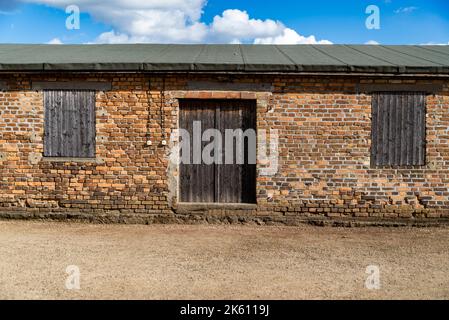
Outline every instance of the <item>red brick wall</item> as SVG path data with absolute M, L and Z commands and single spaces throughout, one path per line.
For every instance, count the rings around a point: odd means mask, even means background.
M 4 212 L 66 212 L 150 214 L 171 215 L 179 212 L 176 195 L 177 172 L 168 163 L 172 145 L 162 145 L 162 140 L 169 141 L 172 130 L 177 127 L 178 99 L 183 97 L 218 98 L 258 98 L 257 122 L 258 129 L 278 129 L 280 133 L 279 148 L 279 172 L 273 176 L 259 176 L 257 181 L 258 207 L 236 213 L 240 215 L 298 217 L 302 216 L 399 217 L 449 217 L 449 80 L 421 80 L 356 77 L 244 76 L 148 76 L 132 74 L 77 74 L 67 75 L 59 74 L 39 75 L 0 75 L 0 81 L 7 81 L 9 91 L 0 92 L 0 210 Z M 443 92 L 427 97 L 427 163 L 425 167 L 409 169 L 378 169 L 370 167 L 371 95 L 356 92 L 359 83 L 443 83 Z M 113 86 L 111 91 L 97 93 L 97 160 L 90 162 L 53 162 L 42 160 L 43 142 L 43 92 L 31 91 L 31 81 L 111 81 Z M 187 91 L 187 82 L 192 81 L 219 81 L 239 83 L 273 83 L 273 92 L 217 92 L 213 90 Z M 208 213 L 226 215 L 236 211 L 220 209 Z M 151 146 L 146 145 L 147 140 L 153 141 Z
M 261 197 L 259 203 L 264 206 L 280 205 L 285 211 L 289 210 L 338 216 L 377 217 L 448 216 L 449 202 L 449 148 L 448 144 L 449 110 L 449 91 L 446 83 L 445 91 L 436 96 L 427 96 L 427 166 L 410 169 L 379 169 L 370 167 L 371 123 L 371 95 L 355 94 L 356 82 L 370 83 L 375 81 L 368 79 L 318 79 L 314 81 L 309 79 L 295 80 L 276 80 L 282 83 L 276 86 L 279 93 L 274 96 L 274 109 L 272 113 L 266 113 L 266 126 L 277 127 L 284 133 L 281 139 L 281 167 L 280 174 L 261 183 L 260 193 L 265 194 L 271 193 L 273 199 L 269 202 Z M 376 82 L 388 82 L 387 78 Z

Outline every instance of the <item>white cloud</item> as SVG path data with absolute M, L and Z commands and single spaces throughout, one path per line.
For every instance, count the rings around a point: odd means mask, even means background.
M 430 43 L 425 43 L 421 45 L 432 45 L 445 46 L 449 45 L 449 42 L 445 43 L 440 43 L 428 42 Z
M 256 44 L 331 44 L 328 40 L 317 41 L 315 36 L 304 37 L 300 35 L 292 29 L 288 28 L 279 21 L 275 21 L 270 19 L 265 20 L 255 19 L 251 19 L 246 11 L 234 10 L 225 10 L 222 15 L 214 17 L 213 21 L 210 27 L 210 34 L 215 41 L 218 40 L 235 43 L 239 41 L 250 41 Z
M 367 45 L 380 45 L 380 43 L 374 40 L 370 40 L 365 43 Z
M 210 26 L 210 31 L 212 36 L 218 39 L 228 41 L 232 39 L 248 40 L 260 37 L 273 37 L 282 33 L 285 27 L 282 23 L 268 19 L 267 20 L 251 19 L 246 11 L 234 9 L 229 10 L 225 10 L 221 16 L 215 16 L 211 25 Z
M 417 7 L 412 6 L 408 7 L 402 7 L 394 11 L 396 14 L 405 13 L 412 13 L 412 12 L 417 10 L 419 8 Z
M 129 37 L 125 34 L 117 34 L 114 30 L 110 30 L 112 31 L 102 33 L 101 35 L 97 37 L 96 42 L 101 43 L 107 44 L 126 43 L 130 42 L 130 41 Z
M 317 41 L 314 35 L 307 37 L 301 36 L 294 30 L 289 28 L 285 28 L 280 35 L 272 37 L 256 38 L 254 42 L 256 44 L 331 44 L 333 43 L 327 40 L 323 40 Z
M 59 45 L 64 43 L 58 38 L 55 38 L 46 43 L 49 44 L 54 44 Z
M 283 23 L 269 19 L 263 20 L 251 18 L 247 12 L 235 9 L 226 10 L 220 15 L 215 16 L 210 24 L 203 23 L 201 19 L 207 0 L 106 0 L 102 1 L 90 0 L 76 0 L 81 12 L 87 12 L 96 20 L 111 26 L 111 30 L 100 35 L 93 41 L 99 43 L 292 43 L 331 43 L 325 40 L 318 41 L 313 35 L 306 37 L 287 27 Z M 19 0 L 23 2 L 37 3 L 59 8 L 63 10 L 69 5 L 73 5 L 73 0 Z M 83 25 L 81 20 L 81 31 Z

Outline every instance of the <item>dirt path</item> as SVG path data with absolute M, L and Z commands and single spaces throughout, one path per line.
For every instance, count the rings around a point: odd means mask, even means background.
M 322 228 L 305 226 L 292 228 L 282 227 L 222 226 L 130 226 L 2 221 L 0 225 L 0 299 L 117 299 L 359 299 L 408 299 L 449 298 L 449 228 L 415 229 L 364 228 L 356 229 Z M 369 290 L 365 288 L 366 268 L 370 265 L 379 266 L 381 290 Z M 67 290 L 65 286 L 67 265 L 77 265 L 80 270 L 80 290 Z

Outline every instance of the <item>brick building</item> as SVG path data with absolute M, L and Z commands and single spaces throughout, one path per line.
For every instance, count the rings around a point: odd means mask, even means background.
M 81 46 L 21 45 L 0 45 L 0 216 L 4 218 L 71 218 L 118 222 L 182 222 L 203 221 L 277 223 L 293 224 L 303 220 L 322 221 L 442 221 L 449 218 L 449 46 L 257 46 L 235 45 L 97 45 Z M 182 128 L 194 135 L 194 121 L 201 121 L 203 131 L 207 129 L 254 129 L 257 135 L 257 164 L 249 163 L 247 155 L 252 146 L 250 142 L 243 143 L 245 163 L 179 164 L 180 153 L 177 129 Z M 202 139 L 198 150 L 188 151 L 191 157 L 203 152 L 208 140 Z

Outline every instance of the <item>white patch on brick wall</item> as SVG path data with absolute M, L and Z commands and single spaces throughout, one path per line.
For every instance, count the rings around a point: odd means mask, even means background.
M 38 164 L 41 160 L 42 159 L 42 155 L 40 153 L 36 153 L 32 152 L 31 154 L 30 152 L 28 159 L 30 163 L 30 164 L 34 165 Z
M 41 142 L 42 142 L 42 138 L 40 134 L 36 133 L 32 133 L 30 136 L 30 142 L 34 143 Z
M 169 161 L 168 162 L 167 175 L 168 187 L 168 191 L 167 200 L 170 207 L 174 204 L 174 201 L 177 197 L 177 193 L 179 181 L 179 177 L 178 164 L 180 160 L 179 130 L 175 129 L 171 135 L 169 140 L 168 157 Z
M 8 157 L 8 154 L 5 152 L 0 152 L 0 162 L 7 161 Z

